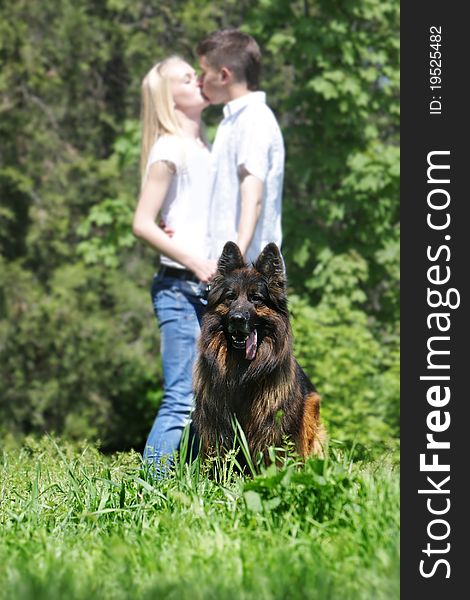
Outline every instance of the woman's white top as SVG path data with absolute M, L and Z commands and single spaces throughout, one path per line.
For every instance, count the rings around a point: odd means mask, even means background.
M 147 165 L 147 172 L 151 165 L 158 161 L 169 161 L 176 170 L 161 210 L 161 216 L 166 226 L 174 230 L 173 239 L 186 247 L 191 254 L 204 258 L 209 258 L 209 251 L 207 239 L 208 216 L 211 188 L 211 159 L 209 149 L 202 146 L 195 140 L 174 135 L 166 135 L 160 137 L 151 148 Z M 179 268 L 185 268 L 180 264 L 161 254 L 160 260 L 163 265 Z

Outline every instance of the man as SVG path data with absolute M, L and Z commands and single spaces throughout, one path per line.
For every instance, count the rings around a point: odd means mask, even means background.
M 282 239 L 281 226 L 281 203 L 284 168 L 284 146 L 281 131 L 274 115 L 266 103 L 265 92 L 257 91 L 260 67 L 261 55 L 258 45 L 252 37 L 235 29 L 226 29 L 213 32 L 198 44 L 197 51 L 202 72 L 199 82 L 203 93 L 212 104 L 224 104 L 224 117 L 218 128 L 212 150 L 213 166 L 213 182 L 209 224 L 209 242 L 212 258 L 218 258 L 226 241 L 231 240 L 237 243 L 247 261 L 254 261 L 267 243 L 274 242 L 280 247 Z

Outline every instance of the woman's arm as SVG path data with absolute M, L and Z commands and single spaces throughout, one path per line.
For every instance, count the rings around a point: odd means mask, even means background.
M 164 161 L 157 161 L 150 168 L 146 182 L 140 196 L 133 220 L 133 233 L 163 254 L 194 272 L 197 278 L 206 283 L 210 280 L 216 269 L 216 261 L 195 257 L 182 245 L 176 242 L 157 226 L 156 221 L 157 216 L 160 211 L 169 188 L 174 174 L 168 163 Z

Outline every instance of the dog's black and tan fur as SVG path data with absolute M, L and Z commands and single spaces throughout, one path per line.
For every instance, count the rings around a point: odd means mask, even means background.
M 321 455 L 325 436 L 324 429 L 320 421 L 320 399 L 314 387 L 293 356 L 292 347 L 292 336 L 287 305 L 285 276 L 281 255 L 276 245 L 272 243 L 266 246 L 252 268 L 246 265 L 237 245 L 229 241 L 225 246 L 209 293 L 207 310 L 203 320 L 194 380 L 195 402 L 193 421 L 200 438 L 203 455 L 211 455 L 216 451 L 231 450 L 234 442 L 233 415 L 244 430 L 252 457 L 261 452 L 266 456 L 267 448 L 273 445 L 279 447 L 287 437 L 294 442 L 297 451 L 303 458 L 313 454 Z

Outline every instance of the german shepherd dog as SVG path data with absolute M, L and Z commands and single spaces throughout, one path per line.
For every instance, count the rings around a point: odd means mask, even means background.
M 198 434 L 203 456 L 213 456 L 217 451 L 223 454 L 234 447 L 235 433 L 232 420 L 235 416 L 245 435 L 251 456 L 255 459 L 261 452 L 268 463 L 267 450 L 269 446 L 281 447 L 286 438 L 294 442 L 297 453 L 304 458 L 312 454 L 322 455 L 325 431 L 320 421 L 320 399 L 315 388 L 295 359 L 292 350 L 292 336 L 286 297 L 286 281 L 282 259 L 278 247 L 273 243 L 267 244 L 251 268 L 247 266 L 237 245 L 232 242 L 226 242 L 208 296 L 207 310 L 203 318 L 194 378 L 195 408 L 193 414 L 193 424 Z

